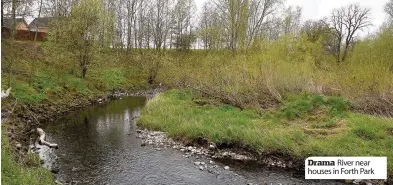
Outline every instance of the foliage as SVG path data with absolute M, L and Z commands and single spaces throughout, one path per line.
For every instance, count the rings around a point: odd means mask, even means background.
M 279 103 L 290 94 L 295 94 L 306 91 L 312 94 L 317 94 L 340 96 L 346 100 L 355 103 L 369 96 L 378 97 L 383 97 L 388 100 L 393 98 L 391 91 L 393 87 L 393 74 L 391 70 L 392 46 L 392 32 L 389 28 L 367 40 L 357 43 L 353 52 L 349 55 L 346 64 L 336 64 L 334 57 L 324 54 L 324 49 L 321 42 L 310 41 L 306 34 L 296 38 L 290 35 L 284 36 L 274 42 L 264 41 L 261 47 L 244 54 L 239 54 L 233 57 L 228 57 L 229 51 L 194 51 L 186 53 L 173 52 L 163 65 L 157 77 L 159 81 L 172 86 L 190 86 L 207 93 L 227 103 L 243 108 L 249 107 L 260 108 L 268 108 Z
M 64 50 L 69 51 L 70 57 L 76 59 L 81 70 L 81 77 L 85 78 L 90 62 L 95 60 L 94 59 L 101 50 L 108 47 L 111 42 L 111 34 L 113 34 L 110 24 L 114 24 L 110 22 L 104 27 L 102 27 L 102 23 L 106 21 L 109 16 L 109 21 L 111 21 L 110 17 L 113 16 L 110 12 L 104 11 L 102 1 L 98 0 L 83 0 L 74 5 L 72 8 L 71 15 L 67 17 L 62 17 L 53 21 L 50 25 L 52 30 L 49 39 L 54 48 L 61 48 L 53 51 L 63 52 Z
M 90 74 L 84 79 L 79 78 L 76 74 L 78 73 L 75 69 L 72 58 L 67 58 L 69 52 L 63 52 L 60 56 L 49 52 L 52 51 L 51 45 L 37 46 L 40 52 L 36 53 L 37 48 L 31 46 L 31 42 L 19 42 L 14 45 L 15 49 L 3 53 L 2 62 L 7 63 L 10 57 L 21 51 L 25 54 L 18 57 L 14 58 L 13 70 L 18 71 L 11 75 L 11 85 L 13 89 L 11 92 L 11 96 L 24 103 L 32 103 L 36 104 L 45 101 L 66 103 L 70 99 L 74 97 L 82 98 L 81 96 L 86 98 L 92 95 L 98 95 L 106 93 L 113 90 L 128 90 L 147 89 L 147 84 L 148 74 L 144 71 L 140 60 L 132 61 L 125 57 L 121 53 L 109 51 L 98 54 L 94 62 L 90 67 Z M 2 73 L 2 89 L 8 89 L 8 73 Z M 35 60 L 28 61 L 29 58 Z

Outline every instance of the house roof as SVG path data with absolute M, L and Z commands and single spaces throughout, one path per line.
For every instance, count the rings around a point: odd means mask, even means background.
M 40 18 L 36 18 L 31 22 L 29 26 L 33 25 L 37 25 L 36 26 L 41 28 L 43 27 L 47 27 L 49 26 L 49 22 L 54 18 L 52 17 L 44 17 Z
M 3 22 L 2 26 L 4 27 L 11 28 L 13 23 L 13 19 L 9 18 L 5 18 L 4 20 L 3 18 Z M 16 25 L 22 24 L 23 23 L 27 25 L 26 20 L 25 22 L 24 18 L 16 18 L 15 21 Z

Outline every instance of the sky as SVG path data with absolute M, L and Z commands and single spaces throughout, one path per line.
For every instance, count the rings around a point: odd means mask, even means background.
M 384 11 L 384 5 L 390 0 L 286 0 L 285 4 L 288 8 L 288 6 L 300 6 L 302 9 L 302 20 L 304 21 L 312 19 L 313 20 L 317 20 L 330 15 L 333 9 L 342 7 L 353 3 L 358 4 L 362 7 L 371 9 L 371 21 L 373 25 L 368 30 L 364 30 L 365 34 L 372 33 L 376 31 L 383 23 L 386 19 L 386 15 Z M 195 0 L 199 10 L 203 3 L 207 0 Z

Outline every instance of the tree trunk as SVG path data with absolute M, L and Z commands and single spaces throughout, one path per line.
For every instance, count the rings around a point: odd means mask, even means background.
M 41 13 L 43 0 L 40 1 L 40 5 L 38 17 L 39 19 L 41 15 Z M 36 30 L 37 28 L 34 38 L 34 42 L 36 42 L 38 33 L 38 29 L 39 29 L 37 25 L 36 26 Z
M 341 61 L 342 62 L 344 62 L 346 59 L 348 53 L 349 43 L 346 43 L 343 55 Z
M 1 0 L 1 27 L 5 26 L 4 25 L 4 0 Z

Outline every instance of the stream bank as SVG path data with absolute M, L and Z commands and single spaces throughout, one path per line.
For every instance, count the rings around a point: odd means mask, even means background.
M 387 156 L 389 160 L 392 156 L 390 143 L 393 142 L 393 136 L 388 133 L 393 123 L 393 119 L 369 116 L 350 112 L 347 108 L 345 101 L 337 97 L 312 96 L 307 94 L 296 96 L 284 103 L 277 109 L 262 113 L 258 113 L 251 109 L 241 109 L 225 104 L 218 104 L 210 99 L 188 89 L 181 90 L 170 90 L 158 95 L 149 102 L 142 111 L 141 117 L 138 121 L 138 125 L 149 130 L 159 130 L 167 133 L 169 137 L 183 142 L 185 146 L 192 145 L 201 145 L 208 149 L 210 145 L 216 146 L 221 152 L 211 155 L 218 158 L 231 159 L 242 158 L 247 160 L 252 159 L 263 166 L 284 169 L 295 169 L 300 174 L 304 173 L 304 159 L 311 156 Z M 389 181 L 366 181 L 351 180 L 354 184 L 365 183 L 377 184 L 392 183 L 390 175 Z M 392 172 L 392 162 L 388 162 L 388 175 Z
M 302 180 L 302 176 L 292 171 L 283 170 L 283 168 L 292 168 L 297 166 L 289 163 L 281 158 L 274 158 L 270 159 L 265 156 L 264 159 L 269 159 L 260 165 L 249 165 L 259 159 L 250 151 L 244 150 L 244 148 L 236 149 L 236 147 L 226 146 L 210 142 L 206 139 L 202 139 L 195 141 L 183 138 L 178 142 L 171 139 L 165 133 L 138 129 L 135 125 L 129 123 L 130 121 L 135 122 L 140 113 L 134 115 L 129 113 L 126 119 L 125 109 L 122 111 L 117 110 L 116 106 L 110 106 L 114 103 L 117 104 L 127 98 L 118 94 L 111 96 L 119 100 L 107 101 L 114 98 L 97 98 L 88 105 L 95 104 L 89 108 L 81 109 L 77 112 L 86 112 L 86 109 L 96 111 L 100 114 L 109 115 L 101 124 L 97 116 L 88 116 L 86 121 L 86 113 L 81 115 L 74 112 L 70 113 L 71 117 L 81 119 L 71 124 L 64 123 L 50 124 L 46 126 L 49 128 L 48 140 L 58 143 L 56 138 L 61 137 L 69 143 L 69 136 L 58 133 L 56 126 L 67 128 L 68 132 L 82 133 L 76 136 L 81 139 L 92 138 L 98 139 L 99 142 L 93 142 L 91 148 L 88 152 L 95 151 L 94 146 L 107 142 L 97 153 L 102 153 L 107 152 L 106 147 L 109 147 L 111 158 L 103 161 L 107 165 L 119 165 L 119 162 L 112 163 L 118 157 L 132 161 L 132 158 L 124 157 L 130 152 L 129 145 L 133 148 L 139 148 L 137 154 L 133 157 L 142 157 L 142 162 L 136 163 L 144 170 L 143 164 L 153 161 L 157 164 L 152 166 L 158 169 L 154 173 L 161 173 L 166 169 L 171 168 L 182 171 L 186 168 L 188 171 L 186 175 L 176 180 L 169 179 L 167 183 L 181 183 L 190 177 L 195 180 L 188 181 L 188 184 L 200 184 L 195 179 L 206 178 L 208 183 L 222 184 L 227 184 L 233 181 L 215 181 L 218 179 L 229 179 L 236 180 L 242 184 L 259 184 L 262 182 L 273 182 L 282 183 L 284 179 L 290 179 L 282 184 L 294 182 L 298 184 L 313 184 L 317 183 L 332 184 L 336 184 L 340 182 L 326 182 L 316 181 L 309 182 Z M 87 164 L 88 168 L 86 169 L 76 166 L 69 167 L 64 169 L 60 167 L 59 174 L 63 170 L 67 171 L 68 175 L 82 173 L 92 169 L 99 170 L 93 173 L 100 176 L 109 172 L 109 167 L 104 165 L 104 168 L 100 168 L 101 164 L 97 164 L 93 160 L 92 164 Z M 149 175 L 144 174 L 132 180 L 136 181 L 121 181 L 121 179 L 127 179 L 127 176 L 117 176 L 119 181 L 110 181 L 101 178 L 102 182 L 115 182 L 120 184 L 130 182 L 144 182 L 150 185 L 166 176 L 151 176 L 153 172 L 149 171 Z M 76 153 L 84 153 L 79 149 L 76 150 L 71 148 L 67 149 L 75 152 L 64 152 L 59 155 L 55 155 L 53 159 L 59 158 L 69 162 L 80 163 L 80 156 Z M 87 184 L 92 183 L 93 178 L 81 180 L 76 177 L 71 178 L 70 180 L 63 176 L 62 183 L 74 183 Z M 111 135 L 115 135 L 115 138 L 96 138 L 93 134 L 103 132 Z M 126 167 L 117 172 L 122 173 L 129 170 L 135 173 L 139 173 L 138 169 Z M 118 142 L 122 147 L 113 148 L 108 145 Z M 175 171 L 171 171 L 166 175 L 170 176 L 174 175 L 180 176 Z M 84 132 L 91 127 L 96 128 L 94 132 Z M 112 153 L 113 149 L 120 150 L 120 154 Z M 73 146 L 85 143 L 77 140 Z M 119 125 L 112 128 L 110 127 L 113 124 L 123 123 L 123 125 Z M 106 125 L 97 130 L 97 124 Z M 76 127 L 81 127 L 82 130 L 75 132 Z M 157 167 L 158 164 L 166 164 L 162 167 Z M 151 154 L 154 158 L 144 157 Z M 90 145 L 83 145 L 83 150 Z M 48 152 L 55 153 L 59 151 L 52 151 L 48 150 Z M 207 176 L 215 175 L 215 179 Z M 144 106 L 140 105 L 137 112 Z M 173 163 L 179 164 L 174 168 Z M 120 119 L 116 115 L 122 115 Z M 240 161 L 242 162 L 234 162 L 234 160 Z M 94 156 L 87 155 L 89 158 Z M 126 143 L 131 141 L 130 145 Z M 353 181 L 358 184 L 358 181 Z
M 58 181 L 64 184 L 271 184 L 289 184 L 293 183 L 300 184 L 337 184 L 337 182 L 325 181 L 306 181 L 301 178 L 293 177 L 292 173 L 284 170 L 271 169 L 260 166 L 243 166 L 233 162 L 216 159 L 211 155 L 213 150 L 206 149 L 196 146 L 186 146 L 168 137 L 164 132 L 141 130 L 136 126 L 136 122 L 146 101 L 145 97 L 124 97 L 124 98 L 93 106 L 72 113 L 67 116 L 57 120 L 53 124 L 49 124 L 45 129 L 49 141 L 59 144 L 60 148 L 56 150 L 46 150 L 39 154 L 47 160 L 44 165 L 48 167 L 52 165 L 59 169 L 57 176 Z
M 114 99 L 118 99 L 125 96 L 140 95 L 152 96 L 156 93 L 164 90 L 165 88 L 158 87 L 153 89 L 140 91 L 120 92 L 98 93 L 93 95 L 73 94 L 67 94 L 62 100 L 61 96 L 59 99 L 54 98 L 36 103 L 31 102 L 29 103 L 18 100 L 11 96 L 2 100 L 2 149 L 4 158 L 2 158 L 3 168 L 3 174 L 2 183 L 9 184 L 39 184 L 40 179 L 52 179 L 53 175 L 46 173 L 47 170 L 41 167 L 40 162 L 37 155 L 31 153 L 31 145 L 35 143 L 37 137 L 36 128 L 45 126 L 52 123 L 55 120 L 68 114 L 89 106 L 99 105 Z M 11 94 L 18 93 L 18 91 L 11 91 Z M 35 175 L 34 171 L 41 175 Z M 8 172 L 11 173 L 7 176 Z

